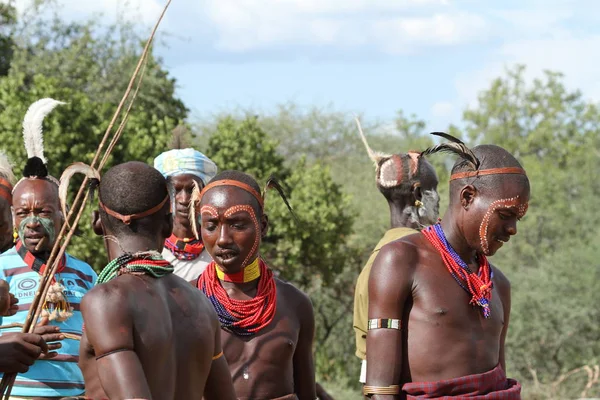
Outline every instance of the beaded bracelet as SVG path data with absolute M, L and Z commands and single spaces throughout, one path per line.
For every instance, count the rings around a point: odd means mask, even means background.
M 401 330 L 401 321 L 398 319 L 368 319 L 368 330 L 379 329 L 392 329 Z

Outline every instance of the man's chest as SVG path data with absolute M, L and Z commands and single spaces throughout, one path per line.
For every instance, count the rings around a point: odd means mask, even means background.
M 416 275 L 413 291 L 412 307 L 410 311 L 409 322 L 422 322 L 447 329 L 469 330 L 474 329 L 480 330 L 482 334 L 500 335 L 504 322 L 504 308 L 498 289 L 494 285 L 489 299 L 490 313 L 490 318 L 484 318 L 482 307 L 476 303 L 472 293 L 467 291 L 469 284 L 463 280 L 458 281 L 442 265 L 435 268 L 430 268 Z
M 300 328 L 298 320 L 295 316 L 290 316 L 285 313 L 278 310 L 273 321 L 264 329 L 256 333 L 253 337 L 245 338 L 230 333 L 221 329 L 221 335 L 224 353 L 230 365 L 252 361 L 259 361 L 275 365 L 283 365 L 291 361 L 297 345 Z

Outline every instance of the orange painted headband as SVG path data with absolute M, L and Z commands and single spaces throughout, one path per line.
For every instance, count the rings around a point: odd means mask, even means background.
M 225 179 L 225 180 L 216 181 L 205 186 L 201 192 L 199 197 L 198 202 L 200 202 L 204 194 L 209 190 L 215 187 L 222 186 L 234 186 L 242 189 L 254 196 L 260 205 L 261 209 L 265 208 L 264 207 L 264 200 L 262 196 L 253 188 L 251 186 L 241 182 L 233 180 L 229 180 Z
M 146 211 L 139 213 L 134 214 L 126 215 L 121 214 L 112 210 L 107 207 L 100 201 L 99 202 L 100 207 L 109 215 L 113 217 L 122 221 L 125 225 L 129 225 L 132 220 L 139 219 L 153 214 L 157 212 L 162 209 L 166 202 L 171 198 L 168 194 L 164 200 L 154 207 Z
M 488 175 L 501 174 L 514 174 L 527 175 L 524 169 L 517 167 L 506 167 L 504 168 L 496 168 L 473 171 L 460 172 L 452 175 L 451 174 L 450 181 L 460 179 L 471 177 L 475 177 Z

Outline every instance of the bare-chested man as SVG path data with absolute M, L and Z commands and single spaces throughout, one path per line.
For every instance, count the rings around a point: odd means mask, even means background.
M 236 171 L 224 171 L 216 176 L 202 191 L 198 208 L 201 215 L 201 233 L 203 241 L 214 262 L 207 267 L 195 285 L 208 296 L 219 316 L 224 352 L 228 361 L 238 399 L 246 400 L 287 399 L 314 400 L 316 396 L 312 347 L 314 332 L 314 319 L 312 305 L 307 296 L 290 284 L 277 279 L 259 255 L 260 244 L 267 231 L 268 220 L 263 208 L 263 200 L 257 182 L 249 175 Z
M 477 146 L 471 152 L 465 147 L 450 143 L 464 157 L 452 169 L 449 207 L 441 223 L 384 246 L 375 261 L 369 283 L 369 329 L 367 337 L 367 383 L 363 392 L 375 399 L 466 397 L 470 399 L 520 399 L 520 385 L 505 376 L 504 343 L 508 327 L 510 310 L 510 284 L 502 272 L 488 263 L 486 257 L 492 255 L 517 232 L 517 222 L 526 213 L 530 192 L 529 181 L 518 161 L 504 149 L 491 145 Z M 422 153 L 431 154 L 448 144 Z
M 166 180 L 157 170 L 141 162 L 130 162 L 113 167 L 102 178 L 99 188 L 99 211 L 94 214 L 93 228 L 96 233 L 104 236 L 110 262 L 99 276 L 97 286 L 85 296 L 81 306 L 85 324 L 80 353 L 80 366 L 84 375 L 87 396 L 94 399 L 196 399 L 201 397 L 210 377 L 219 387 L 218 395 L 206 394 L 209 399 L 235 399 L 228 367 L 221 350 L 219 322 L 210 302 L 184 280 L 172 274 L 173 268 L 160 254 L 165 238 L 171 234 L 172 222 Z

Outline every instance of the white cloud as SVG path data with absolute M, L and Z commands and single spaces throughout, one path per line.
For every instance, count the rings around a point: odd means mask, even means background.
M 417 46 L 436 46 L 453 45 L 479 39 L 485 35 L 486 23 L 481 17 L 465 12 L 456 12 L 447 7 L 448 0 L 224 0 L 206 0 L 205 10 L 218 35 L 217 46 L 222 51 L 241 52 L 287 45 L 322 45 L 355 46 L 370 45 L 385 52 L 394 53 L 410 51 Z
M 423 17 L 407 18 L 399 17 L 391 19 L 376 21 L 373 26 L 374 37 L 385 52 L 392 53 L 404 53 L 412 50 L 417 46 L 434 46 L 453 45 L 485 39 L 486 33 L 486 22 L 481 16 L 463 12 L 450 14 L 437 14 L 430 17 Z
M 437 102 L 433 105 L 431 109 L 431 113 L 433 117 L 440 118 L 451 117 L 454 111 L 454 105 L 452 102 L 448 102 L 444 101 L 445 102 Z

